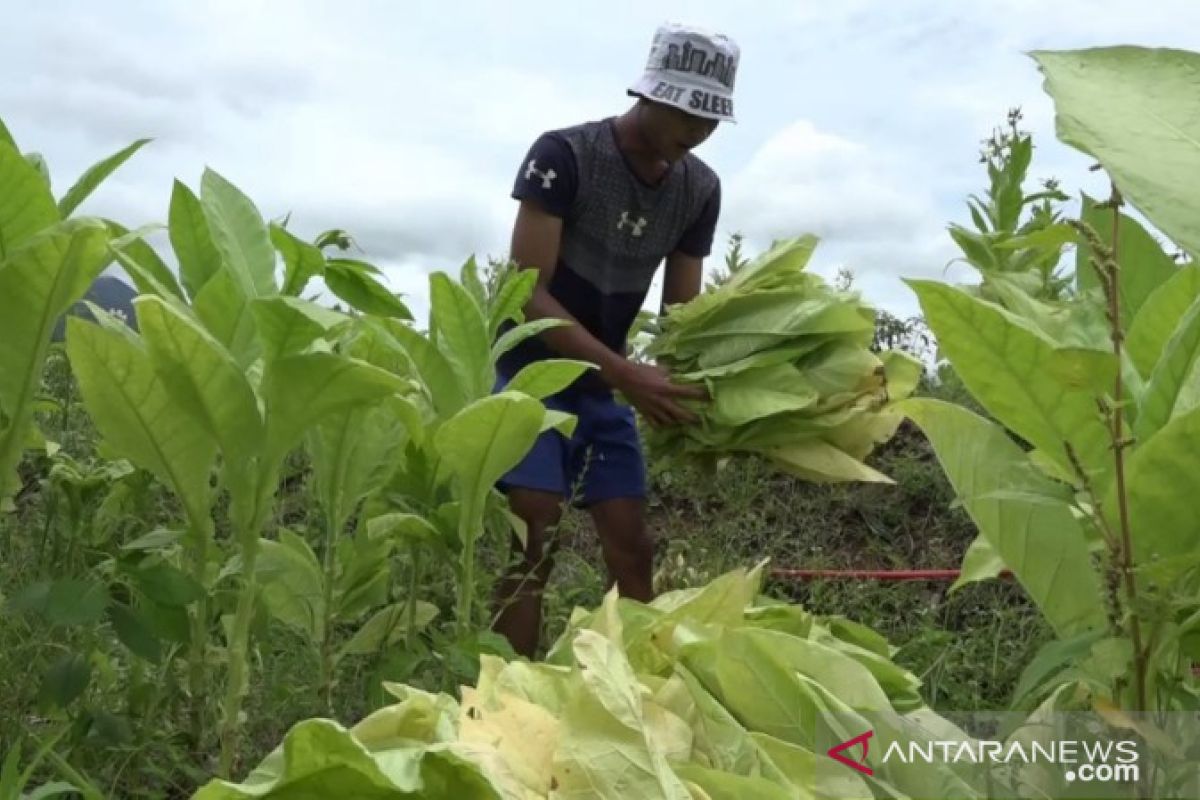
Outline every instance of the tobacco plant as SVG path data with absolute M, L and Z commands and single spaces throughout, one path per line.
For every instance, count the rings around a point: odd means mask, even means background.
M 1114 727 L 1132 730 L 1153 748 L 1159 770 L 1143 775 L 1142 796 L 1173 796 L 1193 779 L 1185 767 L 1200 749 L 1183 713 L 1200 709 L 1191 663 L 1200 658 L 1200 520 L 1195 499 L 1200 490 L 1194 455 L 1200 436 L 1200 288 L 1195 263 L 1178 265 L 1138 221 L 1120 211 L 1127 201 L 1183 249 L 1194 254 L 1200 244 L 1200 152 L 1187 132 L 1198 111 L 1190 77 L 1200 70 L 1200 54 L 1124 47 L 1035 54 L 1057 108 L 1058 137 L 1098 160 L 1114 184 L 1108 201 L 1083 200 L 1082 219 L 1058 221 L 1000 243 L 992 235 L 962 248 L 990 291 L 910 279 L 943 354 L 994 422 L 958 407 L 928 399 L 908 400 L 900 406 L 926 433 L 980 535 L 965 556 L 963 583 L 1011 570 L 1059 635 L 1027 668 L 1013 706 L 1036 713 L 1089 707 Z M 1079 249 L 1074 284 L 1046 293 L 1048 265 L 1067 242 Z M 976 244 L 1006 247 L 1022 269 L 1001 269 L 977 253 Z M 1006 201 L 1019 211 L 1024 195 Z

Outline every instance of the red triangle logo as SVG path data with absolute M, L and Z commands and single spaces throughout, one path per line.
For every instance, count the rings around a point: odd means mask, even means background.
M 875 734 L 872 730 L 841 743 L 829 749 L 827 754 L 834 759 L 845 765 L 870 776 L 874 774 L 872 769 L 866 763 L 869 747 L 869 739 Z M 854 760 L 843 755 L 843 751 L 851 750 L 861 744 L 862 746 L 862 759 Z

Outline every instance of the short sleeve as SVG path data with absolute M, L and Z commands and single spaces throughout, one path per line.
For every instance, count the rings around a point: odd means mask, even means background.
M 570 145 L 560 137 L 551 133 L 544 133 L 536 140 L 529 150 L 516 175 L 512 195 L 515 200 L 534 200 L 548 212 L 560 217 L 567 217 L 574 202 L 578 183 L 576 160 Z
M 721 205 L 721 186 L 718 180 L 696 219 L 683 233 L 676 247 L 678 251 L 690 256 L 701 258 L 707 257 L 711 252 Z

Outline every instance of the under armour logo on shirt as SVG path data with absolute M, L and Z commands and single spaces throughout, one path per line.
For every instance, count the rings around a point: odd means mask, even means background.
M 644 217 L 639 216 L 636 221 L 630 218 L 628 211 L 623 211 L 617 225 L 617 230 L 623 230 L 627 226 L 631 229 L 630 234 L 635 237 L 642 237 L 643 229 L 648 223 L 648 220 Z
M 543 189 L 550 189 L 553 181 L 557 176 L 556 172 L 553 168 L 543 171 L 536 169 L 536 159 L 531 159 L 528 164 L 525 173 L 525 180 L 531 180 L 535 175 L 541 178 Z

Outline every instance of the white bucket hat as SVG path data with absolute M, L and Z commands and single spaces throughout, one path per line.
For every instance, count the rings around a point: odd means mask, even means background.
M 735 122 L 732 97 L 740 50 L 730 38 L 701 28 L 674 23 L 668 23 L 659 27 L 654 36 L 644 75 L 628 89 L 628 94 L 671 105 L 693 115 L 721 121 Z

